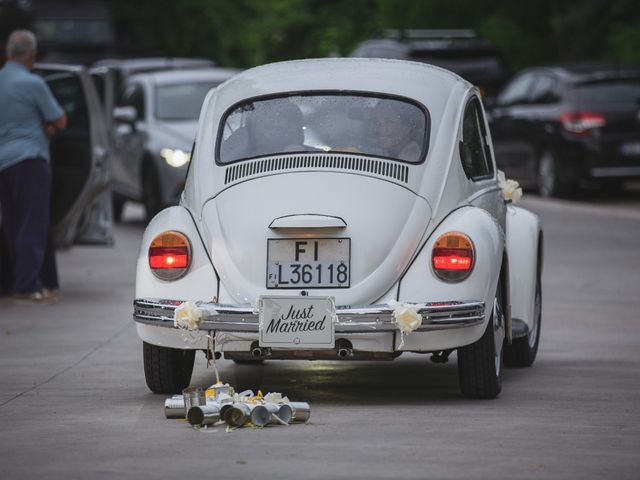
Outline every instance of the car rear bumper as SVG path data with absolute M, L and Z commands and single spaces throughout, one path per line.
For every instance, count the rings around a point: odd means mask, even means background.
M 474 326 L 482 324 L 485 318 L 485 303 L 481 301 L 448 301 L 415 304 L 417 311 L 422 317 L 422 323 L 416 331 L 421 332 Z M 227 305 L 212 303 L 198 303 L 198 307 L 204 312 L 198 330 L 245 333 L 259 333 L 259 314 L 251 305 Z M 395 308 L 386 304 L 357 307 L 336 307 L 337 320 L 335 326 L 335 333 L 357 333 L 398 331 L 393 314 Z M 174 300 L 152 299 L 135 299 L 134 304 L 134 320 L 140 324 L 176 329 L 174 325 L 174 310 L 183 302 Z

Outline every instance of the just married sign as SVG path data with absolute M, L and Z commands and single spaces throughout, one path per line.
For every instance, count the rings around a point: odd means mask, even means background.
M 260 300 L 260 346 L 301 349 L 334 348 L 334 331 L 333 318 L 335 314 L 335 304 L 332 297 L 312 297 L 262 296 Z

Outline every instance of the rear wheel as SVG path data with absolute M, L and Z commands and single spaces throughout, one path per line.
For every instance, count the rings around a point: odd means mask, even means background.
M 505 319 L 502 304 L 501 286 L 499 282 L 494 302 L 492 313 L 484 334 L 478 341 L 470 345 L 459 348 L 457 352 L 458 362 L 459 385 L 463 396 L 470 398 L 486 399 L 495 398 L 501 391 L 502 384 L 503 342 L 505 335 Z
M 143 349 L 144 369 L 146 382 L 150 390 L 154 393 L 170 394 L 179 393 L 190 384 L 193 369 L 195 354 L 195 350 L 189 350 L 175 349 L 158 346 L 143 342 Z
M 551 150 L 545 150 L 541 155 L 538 162 L 537 181 L 539 194 L 544 197 L 569 197 L 574 193 L 575 181 L 573 172 L 567 171 L 567 169 L 562 167 L 562 163 Z

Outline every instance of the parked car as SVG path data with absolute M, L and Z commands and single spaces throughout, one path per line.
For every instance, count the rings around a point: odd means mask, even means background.
M 622 67 L 610 64 L 578 64 L 572 65 L 531 68 L 520 73 L 503 89 L 490 113 L 491 128 L 498 166 L 525 186 L 538 190 L 542 196 L 570 196 L 582 185 L 595 181 L 601 184 L 640 176 L 640 67 Z
M 36 64 L 33 72 L 43 77 L 67 115 L 68 127 L 52 137 L 50 147 L 53 176 L 51 207 L 52 234 L 57 248 L 67 248 L 74 244 L 104 244 L 109 245 L 113 243 L 110 189 L 109 140 L 102 109 L 92 80 L 86 68 L 76 65 L 48 64 Z M 0 253 L 0 270 L 3 274 L 0 280 L 0 291 L 8 288 L 6 257 Z
M 124 87 L 114 112 L 113 138 L 114 142 L 113 183 L 115 216 L 119 216 L 125 200 L 143 201 L 149 218 L 166 206 L 177 204 L 182 190 L 198 123 L 198 117 L 202 103 L 208 91 L 236 74 L 237 70 L 218 68 L 157 72 L 134 75 L 125 80 Z
M 510 73 L 502 55 L 490 41 L 477 35 L 473 30 L 456 29 L 450 30 L 421 30 L 409 29 L 407 30 L 386 30 L 384 38 L 370 39 L 359 44 L 351 54 L 351 57 L 406 59 L 436 65 L 455 72 L 479 88 L 482 96 L 494 97 L 509 77 Z
M 432 352 L 435 361 L 443 361 L 456 349 L 461 391 L 468 397 L 493 398 L 501 391 L 503 352 L 509 364 L 532 365 L 536 355 L 540 331 L 542 232 L 538 217 L 522 208 L 507 206 L 497 178 L 492 148 L 478 89 L 454 74 L 428 65 L 411 62 L 370 59 L 322 59 L 271 64 L 248 70 L 208 94 L 201 113 L 196 141 L 182 202 L 159 213 L 146 228 L 137 264 L 134 316 L 143 347 L 146 383 L 153 392 L 175 392 L 189 384 L 196 350 L 211 350 L 237 361 L 272 359 L 390 360 L 405 352 Z M 184 339 L 185 318 L 190 332 Z

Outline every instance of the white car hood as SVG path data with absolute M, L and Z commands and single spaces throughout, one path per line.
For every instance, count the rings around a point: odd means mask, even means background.
M 338 305 L 360 305 L 372 303 L 385 294 L 397 281 L 412 259 L 429 224 L 432 211 L 426 200 L 398 184 L 365 175 L 336 172 L 307 171 L 264 176 L 233 185 L 205 203 L 201 213 L 200 228 L 221 282 L 221 302 L 253 303 L 259 295 L 275 294 L 298 295 L 299 290 L 275 290 L 266 288 L 267 238 L 323 238 L 331 237 L 351 239 L 351 286 L 345 289 L 326 289 L 312 290 L 312 294 L 334 296 Z M 283 216 L 308 214 L 340 217 L 347 225 L 343 228 L 312 228 L 289 230 L 273 229 L 269 227 L 273 220 Z M 224 291 L 231 298 L 225 298 Z

